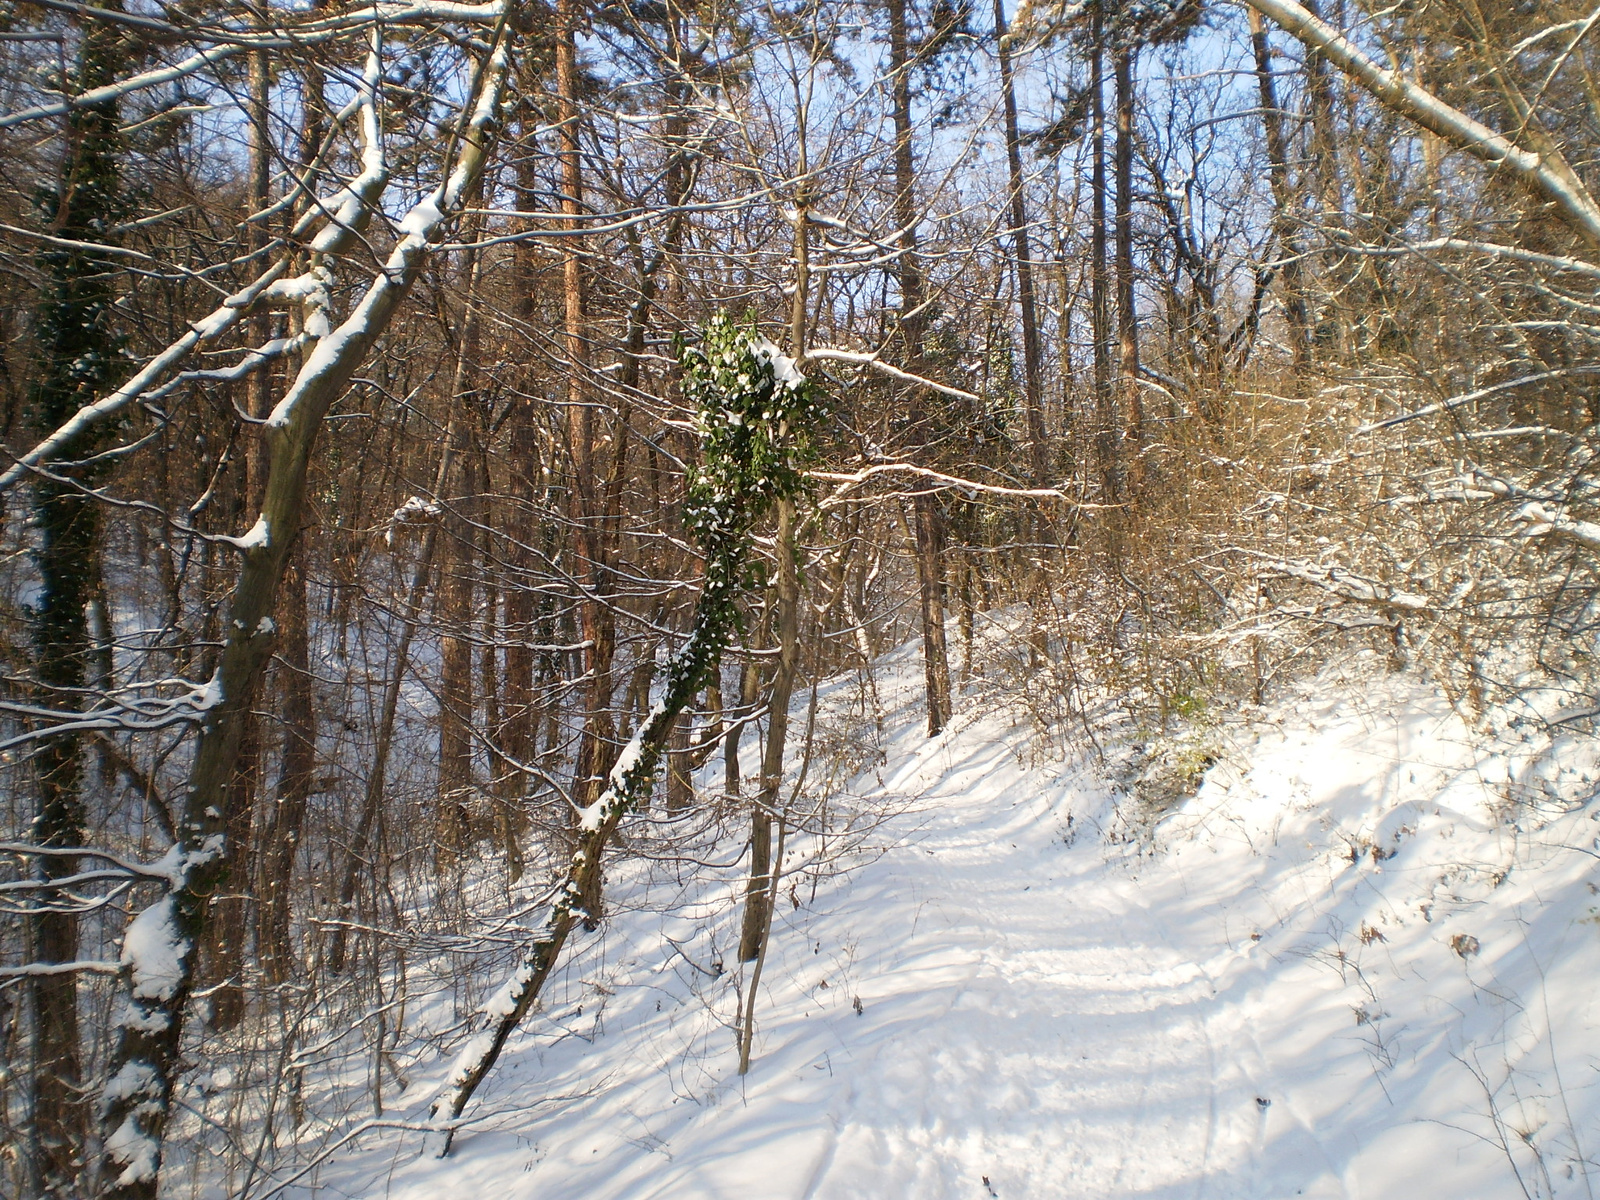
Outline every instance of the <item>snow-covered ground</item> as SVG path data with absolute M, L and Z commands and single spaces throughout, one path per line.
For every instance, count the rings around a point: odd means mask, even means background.
M 1299 702 L 1205 731 L 1220 758 L 1198 792 L 1145 837 L 1134 804 L 1086 762 L 1043 763 L 1031 731 L 999 712 L 969 714 L 934 741 L 917 727 L 915 657 L 899 651 L 878 684 L 890 716 L 883 759 L 850 784 L 858 804 L 890 813 L 855 870 L 812 884 L 802 872 L 788 882 L 761 987 L 752 1071 L 737 1076 L 734 872 L 616 871 L 618 907 L 502 1061 L 447 1160 L 425 1159 L 417 1132 L 371 1133 L 318 1171 L 316 1196 L 787 1200 L 791 1198 L 1308 1197 L 1414 1200 L 1533 1196 L 1593 1197 L 1600 1182 L 1600 951 L 1594 752 L 1582 741 L 1547 744 L 1471 733 L 1425 685 L 1376 671 L 1309 684 Z M 446 1065 L 416 1075 L 400 1107 L 420 1117 Z M 789 865 L 797 871 L 817 847 L 800 837 Z

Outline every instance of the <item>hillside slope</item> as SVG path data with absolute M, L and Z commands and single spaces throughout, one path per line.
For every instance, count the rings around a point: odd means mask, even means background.
M 1577 741 L 1514 754 L 1515 736 L 1472 735 L 1430 690 L 1400 676 L 1321 681 L 1283 710 L 1205 732 L 1219 759 L 1196 794 L 1149 832 L 1133 801 L 1084 764 L 1031 765 L 1032 736 L 1000 715 L 969 716 L 935 741 L 917 730 L 913 664 L 903 653 L 880 687 L 893 716 L 884 761 L 851 784 L 856 795 L 894 800 L 875 855 L 840 877 L 788 887 L 762 985 L 752 1073 L 736 1076 L 734 972 L 716 973 L 736 934 L 735 873 L 711 879 L 659 869 L 620 878 L 615 924 L 574 962 L 564 993 L 528 1025 L 448 1161 L 421 1159 L 417 1134 L 391 1135 L 323 1168 L 316 1194 L 395 1197 L 736 1198 L 1340 1197 L 1457 1200 L 1462 1197 L 1593 1196 L 1600 1179 L 1600 930 L 1594 925 L 1597 817 L 1592 750 Z M 403 1098 L 420 1115 L 438 1070 Z M 816 848 L 801 838 L 791 868 Z

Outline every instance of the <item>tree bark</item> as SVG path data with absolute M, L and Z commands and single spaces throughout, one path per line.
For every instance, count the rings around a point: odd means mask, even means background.
M 534 500 L 542 489 L 536 381 L 530 369 L 521 379 L 521 394 L 510 397 L 508 476 L 509 480 L 508 555 L 514 571 L 505 594 L 505 651 L 502 725 L 498 738 L 512 764 L 530 764 L 537 753 L 538 711 L 534 701 L 536 592 L 528 585 L 536 565 Z M 533 293 L 536 283 L 535 250 L 531 243 L 520 242 L 512 249 L 512 312 L 521 336 L 530 336 L 537 315 Z M 518 207 L 524 211 L 535 210 L 538 180 L 531 145 L 518 157 L 517 178 Z M 502 802 L 522 804 L 531 779 L 526 772 L 512 765 L 502 790 Z M 524 141 L 530 142 L 539 124 L 530 100 L 524 99 L 519 122 Z
M 889 0 L 891 101 L 894 128 L 895 214 L 901 251 L 896 263 L 901 298 L 900 327 L 904 347 L 912 373 L 925 377 L 927 310 L 925 288 L 917 252 L 916 178 L 911 107 L 911 67 L 906 0 Z M 926 704 L 929 736 L 939 735 L 950 717 L 951 687 L 945 634 L 943 557 L 944 526 L 937 496 L 923 491 L 914 500 L 915 545 L 922 622 Z M 913 434 L 926 452 L 932 440 L 932 421 L 925 389 L 919 389 L 913 404 Z
M 994 0 L 994 17 L 1007 153 L 1011 231 L 1023 338 L 1024 390 L 1030 445 L 1029 457 L 1034 487 L 1045 487 L 1049 479 L 1051 458 L 1044 417 L 1042 352 L 1031 256 L 1016 96 L 1003 0 Z
M 686 711 L 680 714 L 673 724 L 669 737 L 666 801 L 666 811 L 669 816 L 681 815 L 692 807 L 695 797 L 692 775 L 690 737 L 692 722 L 692 716 Z
M 758 956 L 766 927 L 771 917 L 769 902 L 772 828 L 780 797 L 788 728 L 788 715 L 797 668 L 799 586 L 795 560 L 794 505 L 786 500 L 779 505 L 776 550 L 778 556 L 777 627 L 779 658 L 769 697 L 767 733 L 763 747 L 759 791 L 752 809 L 751 870 L 747 885 L 739 949 L 740 961 L 751 962 Z
M 477 502 L 480 489 L 473 448 L 471 410 L 475 403 L 474 381 L 480 344 L 477 302 L 480 269 L 476 251 L 466 251 L 466 298 L 450 397 L 448 423 L 453 439 L 451 452 L 461 483 L 461 495 L 435 494 L 443 510 L 440 523 L 443 539 L 437 607 L 441 642 L 438 705 L 439 768 L 436 807 L 435 851 L 440 872 L 446 871 L 471 843 L 469 808 L 473 781 L 475 707 L 473 661 L 473 613 Z M 470 220 L 466 241 L 476 241 L 477 220 Z
M 84 248 L 48 250 L 39 257 L 45 287 L 33 318 L 37 350 L 29 399 L 42 435 L 48 435 L 94 398 L 119 370 L 117 339 L 110 322 L 115 298 L 104 263 L 87 246 L 112 243 L 120 206 L 118 107 L 114 101 L 73 111 L 67 120 L 69 150 L 58 186 L 50 232 Z M 89 477 L 81 466 L 42 471 L 35 480 L 33 503 L 39 588 L 29 619 L 38 701 L 45 707 L 77 711 L 97 653 L 88 620 L 97 582 L 100 530 L 97 500 L 82 489 Z M 31 977 L 26 984 L 33 1024 L 29 1070 L 33 1116 L 27 1166 L 30 1186 L 45 1196 L 76 1196 L 89 1117 L 81 1082 L 77 977 L 64 973 Z M 85 842 L 82 735 L 63 733 L 40 740 L 31 764 L 36 793 L 30 840 L 43 847 L 77 847 Z M 78 958 L 78 922 L 71 897 L 45 892 L 26 920 L 33 962 L 70 963 Z M 85 22 L 75 82 L 80 91 L 102 86 L 115 78 L 121 40 L 108 23 Z M 45 885 L 78 872 L 78 858 L 43 854 L 29 864 L 34 880 Z M 95 439 L 89 434 L 60 448 L 59 458 L 87 457 Z
M 1251 8 L 1248 15 L 1256 70 L 1268 161 L 1269 179 L 1275 207 L 1274 218 L 1286 322 L 1294 365 L 1301 372 L 1311 364 L 1311 332 L 1304 287 L 1298 224 L 1294 213 L 1295 193 L 1289 176 L 1288 149 L 1272 66 L 1270 43 L 1259 12 Z
M 202 958 L 211 993 L 211 1028 L 222 1032 L 235 1028 L 245 1016 L 246 997 L 244 976 L 248 933 L 254 918 L 258 918 L 255 862 L 259 848 L 253 837 L 260 791 L 261 745 L 260 717 L 253 710 L 247 713 L 229 799 L 230 827 L 220 895 L 215 896 Z M 249 99 L 248 219 L 268 207 L 273 149 L 270 131 L 271 81 L 268 51 L 258 50 L 248 56 Z M 259 511 L 265 493 L 268 465 L 265 441 L 256 428 L 246 428 L 243 511 Z M 245 409 L 253 420 L 265 420 L 271 406 L 271 372 L 259 369 L 247 380 Z M 268 243 L 268 230 L 260 220 L 249 220 L 245 239 L 252 254 L 260 253 Z M 247 324 L 257 345 L 268 341 L 273 319 L 264 313 L 252 317 Z
M 769 698 L 767 734 L 763 750 L 758 794 L 751 810 L 751 871 L 747 885 L 739 951 L 740 961 L 753 962 L 760 953 L 771 917 L 770 896 L 772 828 L 779 802 L 787 743 L 788 717 L 798 662 L 799 596 L 794 504 L 785 500 L 778 505 L 775 550 L 777 556 L 776 623 L 779 657 Z M 809 209 L 807 188 L 802 184 L 795 207 L 793 243 L 796 274 L 790 317 L 790 346 L 796 361 L 804 361 L 807 339 L 807 308 L 809 288 Z
M 573 795 L 580 808 L 593 804 L 605 782 L 607 762 L 614 752 L 614 728 L 610 711 L 615 640 L 614 621 L 608 602 L 610 586 L 602 495 L 597 483 L 594 460 L 594 409 L 587 382 L 588 342 L 582 227 L 584 182 L 581 155 L 581 83 L 577 58 L 577 32 L 581 19 L 582 0 L 559 0 L 555 9 L 558 142 L 563 190 L 562 204 L 568 236 L 562 240 L 564 327 L 568 391 L 567 417 L 571 475 L 569 493 L 574 542 L 573 573 L 580 593 L 577 604 L 583 645 L 582 664 L 587 681 L 584 720 L 574 774 Z M 599 874 L 583 876 L 593 892 L 585 897 L 584 922 L 588 928 L 596 927 L 602 915 Z
M 1091 107 L 1091 319 L 1093 347 L 1093 385 L 1095 400 L 1095 451 L 1104 494 L 1113 504 L 1121 498 L 1120 450 L 1110 348 L 1110 284 L 1108 264 L 1107 196 L 1103 64 L 1104 60 L 1104 20 L 1098 3 L 1092 17 L 1090 77 Z
M 283 741 L 274 803 L 265 810 L 256 863 L 256 940 L 263 976 L 270 986 L 290 979 L 296 958 L 290 934 L 294 869 L 304 821 L 314 787 L 316 760 L 316 719 L 310 660 L 307 562 L 311 559 L 306 535 L 303 531 L 284 572 L 279 677 L 281 681 Z
M 1134 459 L 1133 471 L 1136 477 L 1142 473 L 1147 436 L 1139 374 L 1139 355 L 1133 246 L 1133 144 L 1136 96 L 1133 77 L 1136 52 L 1129 36 L 1115 37 L 1113 59 L 1116 118 L 1114 158 L 1115 172 L 1115 269 L 1118 351 L 1118 377 L 1122 404 L 1129 420 Z

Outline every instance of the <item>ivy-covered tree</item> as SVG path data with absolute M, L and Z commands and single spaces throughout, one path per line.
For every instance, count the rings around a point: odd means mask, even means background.
M 539 995 L 575 924 L 586 919 L 588 898 L 599 895 L 602 856 L 622 819 L 651 794 L 675 721 L 712 674 L 740 620 L 739 599 L 744 591 L 765 581 L 761 563 L 751 552 L 755 530 L 780 502 L 796 499 L 805 488 L 801 467 L 812 453 L 812 437 L 826 413 L 820 393 L 754 324 L 740 325 L 721 312 L 708 323 L 700 347 L 679 346 L 683 394 L 694 411 L 702 462 L 691 471 L 683 519 L 704 557 L 704 582 L 688 636 L 667 667 L 663 691 L 613 767 L 600 797 L 577 812 L 578 842 L 544 920 L 512 974 L 480 1009 L 476 1030 L 463 1049 L 431 1114 L 442 1125 L 436 1154 L 448 1154 L 455 1121 L 493 1067 L 505 1043 Z
M 30 395 L 30 418 L 44 436 L 111 387 L 121 368 L 121 345 L 114 325 L 115 273 L 97 246 L 114 244 L 123 209 L 119 177 L 119 112 L 115 99 L 74 109 L 67 118 L 67 141 L 58 182 L 38 198 L 51 238 L 37 259 L 44 286 L 32 321 L 36 351 Z M 89 491 L 93 437 L 80 435 L 38 468 L 32 486 L 39 588 L 29 613 L 38 699 L 44 707 L 80 710 L 96 650 L 87 619 L 99 572 L 98 503 Z M 30 977 L 33 1036 L 33 1183 L 44 1195 L 77 1196 L 86 1113 L 80 1070 L 76 975 L 66 972 Z M 37 794 L 32 840 L 42 848 L 69 849 L 84 844 L 83 735 L 65 731 L 38 741 L 32 758 Z M 30 919 L 33 957 L 40 963 L 70 963 L 78 957 L 78 920 L 70 905 L 41 903 Z M 74 83 L 79 92 L 91 91 L 113 81 L 123 48 L 113 26 L 93 21 L 85 26 Z M 72 854 L 46 854 L 32 860 L 40 882 L 64 878 L 79 870 Z

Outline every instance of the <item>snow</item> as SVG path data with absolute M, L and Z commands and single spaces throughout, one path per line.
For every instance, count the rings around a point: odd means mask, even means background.
M 207 711 L 221 703 L 223 695 L 220 666 L 204 684 L 193 687 L 191 694 L 190 703 L 193 708 L 201 712 Z
M 591 832 L 600 828 L 607 811 L 621 793 L 628 772 L 633 769 L 643 755 L 644 732 L 665 710 L 664 702 L 658 700 L 638 729 L 621 751 L 608 776 L 608 787 L 593 804 L 576 809 L 579 829 Z
M 427 1200 L 438 1193 L 595 1199 L 1061 1197 L 1457 1200 L 1465 1196 L 1591 1196 L 1592 1156 L 1600 1151 L 1600 936 L 1595 929 L 1596 751 L 1588 743 L 1469 728 L 1425 683 L 1368 666 L 1313 681 L 1283 706 L 1193 730 L 1220 758 L 1195 794 L 1157 823 L 1114 779 L 1127 777 L 1108 738 L 1108 768 L 1059 754 L 1004 712 L 969 707 L 939 740 L 919 731 L 917 655 L 900 651 L 875 685 L 889 710 L 882 760 L 855 767 L 831 795 L 885 821 L 863 839 L 849 872 L 805 873 L 819 847 L 794 834 L 759 1002 L 752 1071 L 741 1080 L 732 1030 L 739 879 L 612 863 L 609 928 L 579 946 L 470 1108 L 450 1159 L 423 1158 L 416 1134 L 369 1135 L 359 1151 L 322 1169 L 319 1193 Z M 438 1065 L 396 1102 L 419 1113 L 444 1077 Z
M 424 523 L 438 517 L 442 511 L 441 506 L 418 495 L 412 495 L 392 513 L 391 522 L 395 524 L 407 524 Z
M 492 1029 L 484 1029 L 469 1038 L 457 1056 L 448 1076 L 447 1090 L 454 1090 L 464 1083 L 493 1045 L 494 1034 Z
M 397 232 L 404 237 L 414 237 L 424 241 L 444 219 L 436 196 L 429 196 L 418 203 L 397 223 Z
M 237 318 L 237 310 L 224 305 L 192 324 L 191 329 L 200 340 L 209 340 L 227 329 Z
M 102 1093 L 102 1102 L 108 1105 L 131 1097 L 157 1094 L 159 1090 L 159 1078 L 154 1068 L 148 1063 L 133 1061 L 124 1064 L 115 1076 L 108 1080 Z
M 1554 533 L 1577 542 L 1591 549 L 1600 550 L 1600 524 L 1570 518 L 1558 509 L 1553 511 L 1540 503 L 1530 502 L 1521 506 L 1515 515 L 1515 519 L 1524 522 L 1523 534 L 1531 538 Z
M 781 386 L 791 388 L 797 387 L 805 382 L 805 377 L 799 370 L 795 359 L 783 354 L 777 346 L 768 339 L 761 337 L 752 341 L 752 349 L 755 354 L 769 362 L 772 366 L 775 382 Z
M 122 965 L 131 969 L 131 994 L 134 998 L 166 1002 L 174 996 L 182 982 L 183 972 L 182 961 L 189 949 L 188 943 L 177 928 L 175 900 L 169 895 L 161 898 L 139 913 L 126 928 L 121 956 Z
M 169 1014 L 162 1008 L 145 1009 L 130 1002 L 124 1002 L 115 1024 L 120 1028 L 146 1033 L 157 1033 L 169 1028 L 171 1021 Z
M 266 299 L 303 302 L 308 300 L 325 301 L 335 281 L 332 272 L 324 265 L 318 264 L 302 274 L 280 280 L 272 284 L 263 294 Z
M 129 1186 L 150 1180 L 157 1175 L 161 1150 L 155 1139 L 139 1130 L 134 1117 L 130 1116 L 106 1139 L 105 1150 L 113 1162 L 127 1164 L 116 1180 L 117 1186 Z
M 534 969 L 524 961 L 505 981 L 478 1010 L 483 1019 L 479 1023 L 479 1031 L 469 1038 L 457 1056 L 447 1078 L 446 1093 L 460 1087 L 492 1047 L 497 1022 L 515 1011 L 519 996 L 533 978 Z
M 267 545 L 270 538 L 271 526 L 265 515 L 261 515 L 246 533 L 238 537 L 219 536 L 219 540 L 227 542 L 240 551 L 249 551 Z
M 133 1061 L 124 1064 L 107 1082 L 101 1094 L 101 1104 L 107 1107 L 131 1099 L 139 1101 L 106 1140 L 105 1149 L 112 1162 L 125 1165 L 115 1181 L 124 1186 L 154 1179 L 159 1167 L 160 1147 L 157 1139 L 140 1130 L 137 1120 L 141 1114 L 147 1114 L 158 1105 L 161 1092 L 160 1078 L 155 1068 L 146 1062 Z

